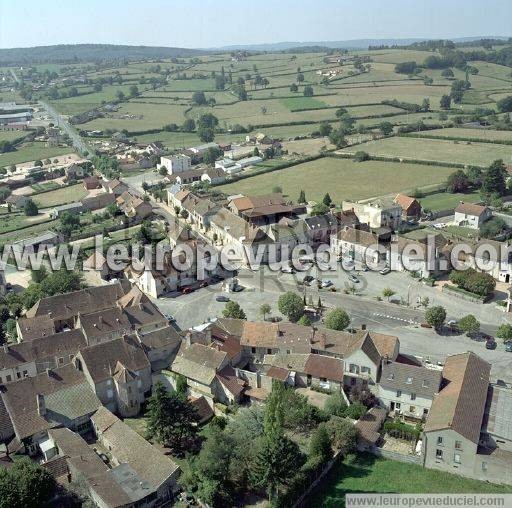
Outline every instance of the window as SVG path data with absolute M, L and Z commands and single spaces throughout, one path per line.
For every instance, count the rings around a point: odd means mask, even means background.
M 29 371 L 25 370 L 23 372 L 23 377 L 26 378 L 28 377 L 28 372 Z
M 415 406 L 410 406 L 409 408 L 409 412 L 411 413 L 415 413 L 416 411 L 416 410 Z
M 13 381 L 12 380 L 12 379 L 11 375 L 7 375 L 6 377 L 6 381 L 9 382 Z
M 481 467 L 482 471 L 486 472 L 488 467 L 487 464 L 487 462 L 482 462 L 482 463 Z
M 458 450 L 462 450 L 462 442 L 460 441 L 455 441 L 455 449 Z
M 415 393 L 411 393 L 410 398 L 411 400 L 415 400 L 416 399 L 416 395 Z
M 461 462 L 461 458 L 460 454 L 456 453 L 454 455 L 454 461 L 456 464 L 460 464 Z
M 64 363 L 64 359 L 63 357 L 59 357 L 58 360 L 58 364 L 61 365 Z
M 395 407 L 398 411 L 401 407 L 401 403 L 396 403 L 395 406 Z
M 251 351 L 254 355 L 256 352 L 256 348 L 254 347 L 253 348 L 252 346 Z
M 402 393 L 401 390 L 397 390 L 396 395 L 396 397 L 401 397 Z
M 429 381 L 427 380 L 423 380 L 422 385 L 422 387 L 427 388 L 429 387 Z
M 16 372 L 16 375 L 17 379 L 21 379 L 21 373 L 20 372 Z
M 428 415 L 429 410 L 426 408 L 423 409 L 423 414 L 424 416 Z
M 412 384 L 413 379 L 412 377 L 408 377 L 406 380 L 406 384 Z
M 443 438 L 440 436 L 438 436 L 437 441 L 437 445 L 443 445 Z
M 390 373 L 387 378 L 389 380 L 394 380 L 394 373 Z
M 272 349 L 271 348 L 267 348 L 267 353 L 268 355 L 272 354 Z
M 0 384 L 3 384 L 3 379 L 0 375 Z
M 361 368 L 361 372 L 366 373 L 368 373 L 369 374 L 371 370 L 369 367 L 366 367 L 362 366 Z
M 350 364 L 349 367 L 349 372 L 352 373 L 358 373 L 358 366 L 354 364 Z
M 443 450 L 437 449 L 436 450 L 436 459 L 438 460 L 442 460 L 443 458 Z

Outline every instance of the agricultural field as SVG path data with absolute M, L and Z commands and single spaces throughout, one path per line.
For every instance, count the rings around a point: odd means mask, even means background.
M 261 194 L 270 193 L 275 186 L 280 186 L 285 194 L 296 200 L 301 190 L 306 190 L 307 200 L 320 201 L 327 191 L 337 204 L 344 200 L 356 200 L 408 191 L 418 187 L 430 186 L 444 182 L 449 174 L 453 172 L 453 168 L 448 168 L 415 164 L 369 161 L 358 163 L 350 159 L 324 158 L 264 174 L 251 177 L 216 187 L 216 189 L 228 194 L 240 193 L 253 194 Z
M 434 137 L 448 137 L 464 139 L 486 140 L 492 142 L 501 142 L 503 141 L 512 142 L 512 131 L 500 131 L 488 129 L 460 128 L 446 128 L 444 129 L 439 129 L 424 131 L 414 134 L 418 137 L 425 137 L 429 138 Z
M 7 208 L 3 206 L 0 210 L 0 235 L 6 233 L 24 228 L 28 226 L 35 225 L 48 221 L 48 217 L 41 214 L 33 217 L 27 217 L 23 211 L 12 211 L 11 213 L 7 213 Z
M 357 150 L 365 151 L 372 155 L 379 156 L 412 158 L 412 159 L 486 166 L 496 159 L 502 159 L 510 162 L 512 155 L 512 146 L 484 143 L 472 143 L 431 139 L 421 139 L 406 137 L 391 137 L 375 141 L 370 141 L 358 146 Z M 354 147 L 341 149 L 341 152 L 350 153 L 354 152 Z
M 22 131 L 16 130 L 12 131 L 6 130 L 0 130 L 0 142 L 3 141 L 13 141 L 22 138 L 26 136 L 31 132 L 29 131 Z
M 18 164 L 31 161 L 42 160 L 69 153 L 72 150 L 68 147 L 47 147 L 43 142 L 29 142 L 21 145 L 16 151 L 0 154 L 0 167 L 9 166 L 13 164 Z
M 376 457 L 369 454 L 350 455 L 345 460 L 334 466 L 308 501 L 308 506 L 316 508 L 337 508 L 345 506 L 345 494 L 352 493 L 461 493 L 467 494 L 472 493 L 512 493 L 512 487 L 508 486 L 495 485 L 485 482 L 470 479 L 444 472 L 427 469 L 420 466 Z
M 82 184 L 77 184 L 37 194 L 33 194 L 31 197 L 38 206 L 40 208 L 47 208 L 78 201 L 87 196 L 88 192 Z

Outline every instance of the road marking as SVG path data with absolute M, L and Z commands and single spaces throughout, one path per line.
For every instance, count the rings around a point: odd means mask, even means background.
M 374 316 L 382 317 L 408 323 L 410 324 L 414 324 L 418 325 L 421 324 L 417 321 L 410 319 L 402 318 L 385 314 L 379 313 L 373 313 Z

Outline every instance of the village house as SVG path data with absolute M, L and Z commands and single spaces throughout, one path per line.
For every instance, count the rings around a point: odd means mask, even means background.
M 245 385 L 244 381 L 236 376 L 234 369 L 229 364 L 229 359 L 227 353 L 199 343 L 188 344 L 185 340 L 170 367 L 171 372 L 184 376 L 187 380 L 189 394 L 195 397 L 204 396 L 212 406 L 214 401 L 228 404 L 239 402 Z
M 164 157 L 162 156 L 160 160 L 160 164 L 157 164 L 157 169 L 162 169 L 160 168 L 165 167 L 170 175 L 186 172 L 190 170 L 192 166 L 191 159 L 189 156 L 182 154 L 177 154 L 172 156 Z
M 87 197 L 82 199 L 81 201 L 84 211 L 92 211 L 104 208 L 115 202 L 116 199 L 114 194 L 106 193 L 102 193 L 94 196 Z
M 381 242 L 380 237 L 376 234 L 365 230 L 348 227 L 341 230 L 331 237 L 331 252 L 339 259 L 347 259 L 364 263 L 370 261 L 376 264 L 388 261 L 388 245 Z
M 98 189 L 102 188 L 101 182 L 100 181 L 97 177 L 91 176 L 89 177 L 85 177 L 83 180 L 83 184 L 85 189 L 88 190 Z
M 83 206 L 81 202 L 74 202 L 54 207 L 50 213 L 50 216 L 55 219 L 59 218 L 63 213 L 76 214 L 80 214 L 83 210 Z
M 120 210 L 129 218 L 135 218 L 139 220 L 145 219 L 153 213 L 152 207 L 150 203 L 145 201 L 140 197 L 129 191 L 125 191 L 115 200 Z
M 203 172 L 201 179 L 202 182 L 207 182 L 208 184 L 215 185 L 222 183 L 226 180 L 226 175 L 223 170 L 216 167 L 215 168 L 207 167 Z
M 73 361 L 76 369 L 82 372 L 102 404 L 110 410 L 124 417 L 135 416 L 140 412 L 140 407 L 149 395 L 152 386 L 151 369 L 150 363 L 140 344 L 134 339 L 126 337 L 111 341 L 82 348 Z
M 371 229 L 385 227 L 395 230 L 399 229 L 402 221 L 402 214 L 403 210 L 401 205 L 387 200 L 378 199 L 367 203 L 343 201 L 342 206 L 342 211 L 353 211 L 357 216 L 361 224 L 368 224 Z
M 87 175 L 87 171 L 80 165 L 74 163 L 65 168 L 65 173 L 66 181 L 76 180 L 81 179 L 85 176 Z
M 512 470 L 512 436 L 504 421 L 500 419 L 500 414 L 509 414 L 512 409 L 512 398 L 509 391 L 503 391 L 488 384 L 491 365 L 470 351 L 448 357 L 442 371 L 443 380 L 440 391 L 435 397 L 424 428 L 423 441 L 424 466 L 485 481 L 510 483 Z
M 129 191 L 129 187 L 124 183 L 117 179 L 114 179 L 109 181 L 102 181 L 102 184 L 105 191 L 116 196 L 121 196 L 125 192 Z
M 8 207 L 9 205 L 13 208 L 18 209 L 23 209 L 28 202 L 30 198 L 26 196 L 22 195 L 12 194 L 5 199 L 5 203 Z
M 401 206 L 402 210 L 402 218 L 406 221 L 410 219 L 416 220 L 421 217 L 422 207 L 418 200 L 412 197 L 402 194 L 397 194 L 393 202 Z
M 5 409 L 1 415 L 2 441 L 6 442 L 15 436 L 16 442 L 10 446 L 20 448 L 30 455 L 35 455 L 41 453 L 40 443 L 46 439 L 48 430 L 55 427 L 62 426 L 81 433 L 87 432 L 90 428 L 90 417 L 98 408 L 101 404 L 83 374 L 77 370 L 70 364 L 55 370 L 49 369 L 43 373 L 1 386 L 0 393 Z
M 331 237 L 339 230 L 339 225 L 337 217 L 331 213 L 325 213 L 327 214 L 313 216 L 305 218 L 304 221 L 308 230 L 308 241 L 313 244 L 329 244 Z
M 402 415 L 406 417 L 421 420 L 425 420 L 430 410 L 434 397 L 439 391 L 442 379 L 441 369 L 406 364 L 384 360 L 379 385 L 378 397 L 380 401 L 392 415 Z
M 112 474 L 125 483 L 129 477 L 130 488 L 126 485 L 125 489 L 133 495 L 138 495 L 139 500 L 137 506 L 160 506 L 166 504 L 173 499 L 179 488 L 177 481 L 180 473 L 180 468 L 169 457 L 152 445 L 107 409 L 101 407 L 91 418 L 97 441 L 112 457 Z
M 384 408 L 375 406 L 368 410 L 355 424 L 357 431 L 357 449 L 361 452 L 373 452 L 380 443 L 382 439 L 380 430 L 387 416 L 387 412 Z
M 486 206 L 461 202 L 455 209 L 454 224 L 458 226 L 467 227 L 473 229 L 479 229 L 483 223 L 492 217 L 492 212 L 490 208 Z

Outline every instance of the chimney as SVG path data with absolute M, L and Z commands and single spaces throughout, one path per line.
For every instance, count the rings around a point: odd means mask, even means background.
M 44 395 L 40 394 L 36 394 L 37 411 L 40 416 L 45 416 L 46 414 L 46 408 L 45 404 Z
M 364 331 L 367 329 L 367 326 L 364 322 L 361 326 L 361 330 Z
M 47 377 L 50 378 L 52 377 L 52 370 L 49 368 L 47 368 L 46 371 Z

